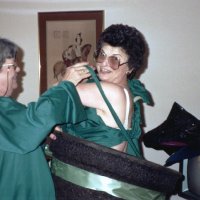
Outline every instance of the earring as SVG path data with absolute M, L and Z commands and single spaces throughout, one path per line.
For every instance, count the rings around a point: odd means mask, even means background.
M 131 73 L 128 71 L 127 70 L 126 75 L 129 75 Z

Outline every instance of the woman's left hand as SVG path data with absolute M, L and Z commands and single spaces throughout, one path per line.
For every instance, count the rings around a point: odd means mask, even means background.
M 89 64 L 85 62 L 81 62 L 66 68 L 65 74 L 63 75 L 62 80 L 65 80 L 70 81 L 75 85 L 76 85 L 83 80 L 89 78 L 90 76 L 90 74 L 88 70 L 85 66 L 85 65 Z

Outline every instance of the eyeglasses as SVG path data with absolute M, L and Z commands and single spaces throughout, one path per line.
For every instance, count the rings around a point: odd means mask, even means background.
M 2 67 L 9 67 L 7 68 L 13 67 L 13 68 L 15 71 L 18 66 L 17 64 L 13 64 L 9 63 L 11 64 L 3 64 Z
M 103 63 L 106 59 L 107 58 L 109 65 L 113 70 L 116 70 L 121 66 L 129 62 L 120 63 L 120 61 L 118 57 L 114 56 L 108 56 L 101 50 L 100 52 L 96 51 L 94 54 L 94 58 L 97 63 Z

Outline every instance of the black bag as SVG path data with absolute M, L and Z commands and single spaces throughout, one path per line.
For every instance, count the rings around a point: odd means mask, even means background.
M 188 112 L 181 106 L 177 103 L 175 102 L 173 105 L 171 110 L 166 120 L 161 124 L 157 127 L 143 135 L 142 139 L 146 147 L 150 147 L 155 149 L 158 150 L 163 150 L 168 154 L 170 155 L 181 148 L 184 147 L 188 146 L 193 148 L 196 149 L 200 148 L 200 122 L 198 119 Z

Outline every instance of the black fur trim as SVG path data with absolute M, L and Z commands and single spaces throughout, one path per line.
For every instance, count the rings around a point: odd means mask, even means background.
M 94 173 L 112 178 L 121 181 L 135 185 L 167 194 L 171 194 L 176 193 L 177 190 L 183 177 L 180 173 L 176 171 L 162 166 L 143 159 L 140 159 L 122 152 L 84 140 L 73 136 L 66 133 L 56 133 L 57 139 L 50 144 L 50 149 L 53 153 L 53 156 L 60 160 L 64 162 L 86 170 Z

